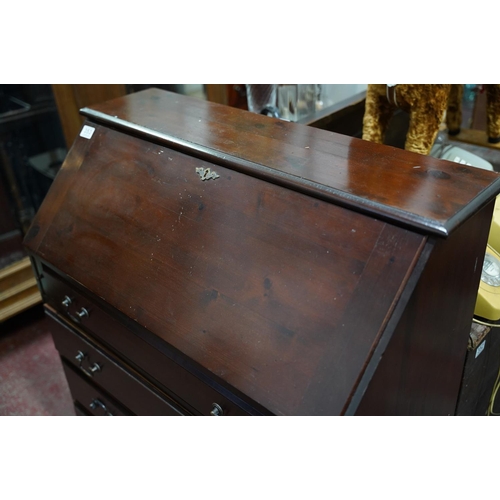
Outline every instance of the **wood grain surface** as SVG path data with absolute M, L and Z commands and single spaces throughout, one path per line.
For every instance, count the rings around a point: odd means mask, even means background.
M 84 109 L 82 113 L 94 120 L 141 135 L 169 146 L 186 150 L 205 159 L 235 168 L 287 186 L 397 223 L 401 223 L 446 236 L 486 202 L 500 188 L 498 174 L 471 167 L 349 137 L 224 106 L 155 89 L 148 90 Z

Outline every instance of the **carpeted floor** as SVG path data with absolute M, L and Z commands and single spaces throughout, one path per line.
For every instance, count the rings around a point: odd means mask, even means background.
M 72 400 L 59 357 L 52 340 L 49 329 L 49 322 L 44 314 L 41 306 L 36 306 L 5 322 L 0 324 L 0 416 L 65 416 L 74 415 Z

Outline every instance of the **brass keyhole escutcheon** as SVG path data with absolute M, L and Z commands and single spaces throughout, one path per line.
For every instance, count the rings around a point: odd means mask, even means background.
M 216 179 L 220 177 L 215 171 L 211 171 L 211 170 L 212 169 L 208 168 L 196 167 L 196 172 L 200 177 L 202 181 L 213 179 L 215 180 Z

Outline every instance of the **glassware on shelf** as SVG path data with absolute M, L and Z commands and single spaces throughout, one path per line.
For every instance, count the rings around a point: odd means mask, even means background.
M 278 86 L 277 93 L 278 100 L 277 102 L 278 112 L 281 119 L 288 121 L 296 121 L 298 116 L 297 111 L 297 105 L 298 93 L 297 84 L 281 84 Z
M 249 111 L 256 113 L 261 113 L 265 108 L 277 106 L 276 105 L 277 84 L 246 84 L 247 102 Z

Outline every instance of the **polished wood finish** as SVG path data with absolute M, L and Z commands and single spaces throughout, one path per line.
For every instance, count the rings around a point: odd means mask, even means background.
M 70 148 L 81 128 L 83 119 L 79 112 L 82 107 L 94 104 L 117 97 L 126 95 L 126 86 L 123 84 L 53 84 L 52 88 L 65 138 L 67 147 Z
M 78 137 L 24 241 L 33 258 L 45 301 L 66 321 L 101 342 L 118 364 L 129 366 L 183 408 L 196 414 L 209 414 L 215 402 L 228 414 L 327 415 L 375 413 L 447 414 L 454 411 L 461 379 L 467 341 L 494 198 L 500 190 L 500 179 L 493 173 L 408 152 L 171 93 L 152 89 L 82 110 L 94 130 L 92 138 Z M 441 377 L 437 364 L 419 363 L 422 345 L 427 346 L 429 359 L 439 353 L 445 375 Z M 199 168 L 215 171 L 218 178 L 202 182 Z M 61 304 L 67 294 L 74 300 L 70 309 Z M 82 306 L 90 313 L 80 321 L 76 315 Z M 394 365 L 400 374 L 388 385 Z
M 90 414 L 96 416 L 128 416 L 132 415 L 131 411 L 115 400 L 107 394 L 102 392 L 99 388 L 80 376 L 72 366 L 63 361 L 63 367 L 74 401 L 75 409 L 83 408 Z
M 249 413 L 260 413 L 259 411 L 246 408 L 245 403 L 234 396 L 230 402 L 224 395 L 225 389 L 213 383 L 206 384 L 199 379 L 203 376 L 198 369 L 182 357 L 177 352 L 141 327 L 100 300 L 68 277 L 57 276 L 46 264 L 42 264 L 40 282 L 46 302 L 51 305 L 48 309 L 59 315 L 61 325 L 70 323 L 75 330 L 91 336 L 93 342 L 105 346 L 109 352 L 119 353 L 120 363 L 129 366 L 170 398 L 176 400 L 182 413 L 209 414 L 215 402 L 224 408 L 226 415 L 239 415 Z M 77 313 L 83 306 L 89 311 L 89 316 L 83 320 L 78 319 Z M 67 296 L 71 297 L 72 303 L 67 309 L 62 303 Z
M 149 88 L 140 101 L 126 98 L 118 99 L 81 111 L 85 116 L 97 122 L 169 147 L 186 151 L 202 160 L 211 161 L 309 195 L 400 224 L 405 223 L 411 227 L 446 235 L 465 220 L 479 204 L 484 203 L 496 192 L 497 186 L 478 169 L 466 168 L 462 165 L 416 154 L 409 155 L 404 151 L 357 139 L 271 118 L 263 120 L 260 115 L 249 113 L 242 119 L 241 110 L 196 99 L 190 100 L 188 108 L 181 96 Z
M 45 306 L 47 315 L 53 319 L 51 331 L 54 339 L 55 345 L 62 357 L 90 382 L 97 384 L 120 401 L 136 415 L 148 416 L 153 415 L 181 415 L 185 413 L 179 408 L 164 394 L 157 394 L 154 388 L 129 366 L 118 364 L 107 351 L 104 346 L 96 344 L 94 340 L 81 331 L 62 319 L 50 306 Z

